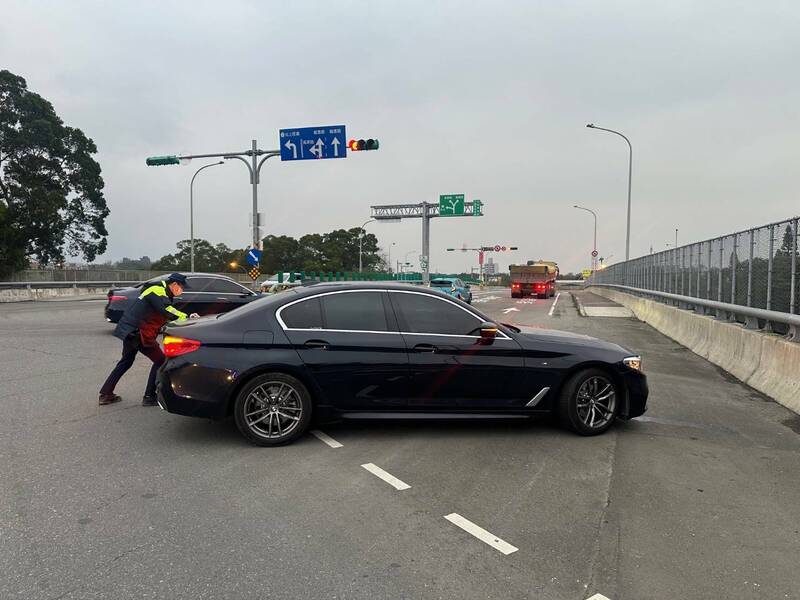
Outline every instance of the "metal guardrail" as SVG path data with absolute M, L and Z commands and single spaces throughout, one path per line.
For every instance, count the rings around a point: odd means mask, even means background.
M 142 282 L 138 280 L 123 281 L 115 280 L 111 281 L 106 280 L 102 281 L 40 281 L 4 282 L 0 281 L 0 289 L 35 289 L 58 288 L 71 288 L 69 287 L 81 288 L 100 287 L 117 288 L 136 284 Z
M 617 289 L 642 296 L 656 298 L 674 303 L 679 308 L 695 308 L 701 314 L 713 316 L 721 320 L 741 322 L 737 317 L 742 318 L 745 329 L 761 330 L 767 332 L 773 332 L 773 324 L 780 323 L 788 326 L 788 333 L 785 337 L 791 341 L 800 343 L 800 315 L 751 307 L 682 295 L 616 284 L 590 283 L 586 287 L 601 287 Z

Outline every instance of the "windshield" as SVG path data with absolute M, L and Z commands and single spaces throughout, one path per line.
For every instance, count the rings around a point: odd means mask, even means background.
M 453 285 L 453 283 L 448 280 L 438 279 L 436 280 L 432 280 L 431 282 L 431 286 L 444 287 L 449 287 Z

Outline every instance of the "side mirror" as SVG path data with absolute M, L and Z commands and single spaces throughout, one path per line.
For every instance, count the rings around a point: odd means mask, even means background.
M 486 322 L 481 324 L 479 328 L 480 332 L 480 336 L 479 343 L 486 345 L 491 345 L 495 339 L 497 334 L 498 329 L 496 324 L 490 322 Z

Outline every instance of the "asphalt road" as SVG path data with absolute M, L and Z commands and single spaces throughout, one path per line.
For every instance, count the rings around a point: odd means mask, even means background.
M 142 356 L 117 389 L 125 401 L 108 407 L 96 406 L 97 389 L 119 355 L 119 344 L 101 317 L 102 302 L 43 302 L 0 306 L 0 598 L 52 599 L 137 598 L 410 598 L 527 598 L 584 600 L 598 593 L 610 599 L 800 598 L 800 418 L 639 322 L 625 318 L 579 317 L 569 292 L 554 300 L 512 300 L 507 289 L 478 292 L 474 305 L 503 321 L 579 331 L 618 342 L 641 352 L 651 388 L 650 409 L 643 418 L 619 424 L 603 437 L 580 438 L 547 421 L 444 424 L 348 423 L 323 428 L 341 447 L 333 448 L 312 434 L 287 447 L 267 449 L 247 445 L 232 423 L 190 419 L 139 406 L 148 366 Z

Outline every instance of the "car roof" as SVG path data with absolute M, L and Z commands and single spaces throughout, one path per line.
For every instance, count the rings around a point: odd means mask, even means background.
M 432 290 L 426 286 L 409 282 L 394 282 L 378 281 L 374 282 L 364 281 L 355 281 L 351 282 L 319 282 L 308 285 L 298 286 L 292 289 L 292 292 L 303 296 L 326 292 L 342 290 L 390 290 L 407 291 L 410 289 L 436 295 L 440 294 L 440 291 Z

